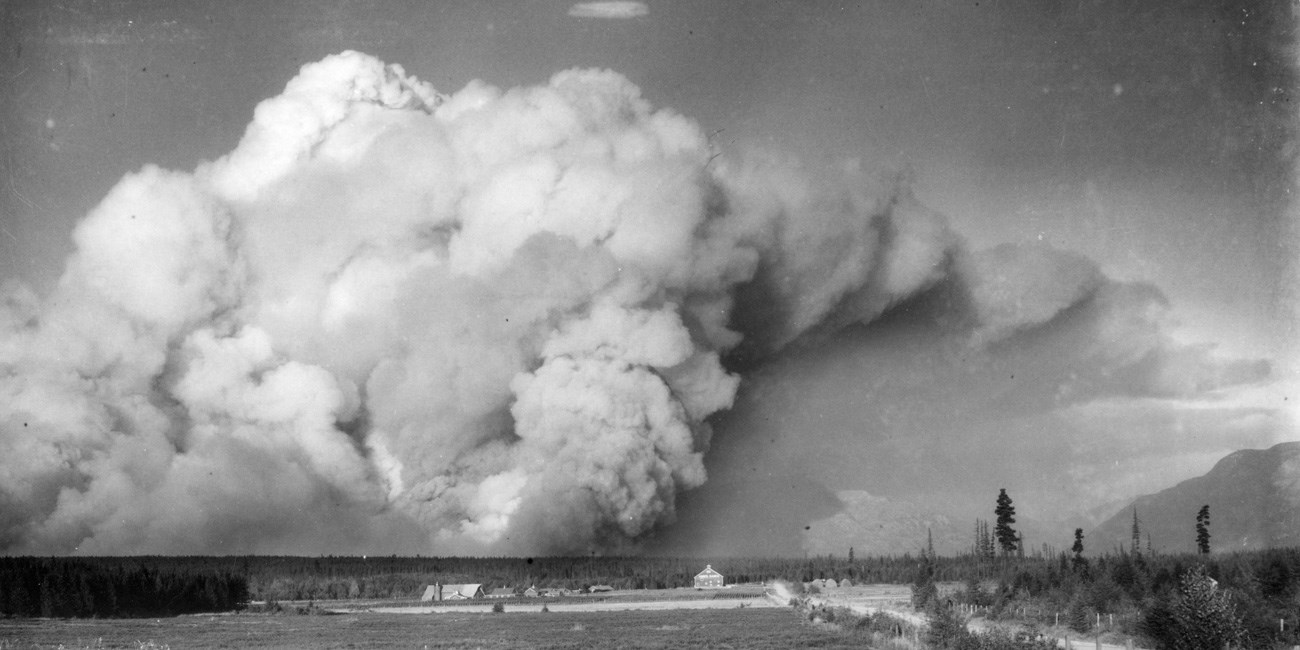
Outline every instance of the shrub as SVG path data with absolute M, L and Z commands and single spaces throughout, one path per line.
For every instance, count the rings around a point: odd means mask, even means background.
M 944 606 L 932 600 L 928 612 L 929 625 L 926 634 L 927 645 L 937 648 L 960 648 L 972 634 L 966 628 L 965 621 L 953 608 Z
M 1190 570 L 1181 577 L 1179 594 L 1167 605 L 1163 603 L 1151 608 L 1143 622 L 1142 629 L 1160 649 L 1197 650 L 1220 650 L 1227 645 L 1239 645 L 1245 638 L 1245 628 L 1227 590 L 1219 588 L 1217 582 L 1208 576 L 1203 567 L 1198 566 Z
M 961 650 L 1057 650 L 1058 646 L 1056 640 L 1044 637 L 1037 634 L 1023 631 L 1011 632 L 1001 629 L 993 628 L 982 634 L 974 635 L 962 645 L 958 646 Z
M 1093 630 L 1095 620 L 1093 613 L 1089 607 L 1084 603 L 1084 598 L 1076 596 L 1071 602 L 1066 614 L 1066 622 L 1070 629 L 1079 633 L 1087 633 Z
M 502 613 L 505 611 L 504 604 L 500 602 L 495 602 L 492 607 L 492 613 Z

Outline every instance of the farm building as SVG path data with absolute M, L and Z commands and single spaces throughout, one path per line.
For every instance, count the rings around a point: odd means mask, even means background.
M 589 590 L 592 593 L 614 591 L 613 587 L 608 585 L 592 585 Z
M 450 584 L 442 585 L 436 584 L 427 586 L 420 601 L 446 601 L 476 599 L 485 597 L 481 583 L 463 584 Z
M 485 597 L 491 599 L 511 598 L 516 596 L 512 587 L 499 587 L 484 592 Z
M 524 596 L 529 598 L 538 597 L 539 593 L 535 586 L 531 586 L 523 592 Z
M 724 585 L 724 578 L 722 574 L 712 569 L 711 565 L 706 565 L 706 568 L 694 577 L 694 587 L 698 589 L 711 588 L 722 588 Z

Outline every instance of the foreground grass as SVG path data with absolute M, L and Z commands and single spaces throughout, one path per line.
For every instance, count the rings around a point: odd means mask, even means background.
M 400 615 L 368 614 L 323 616 L 261 616 L 249 615 L 187 616 L 168 619 L 124 620 L 61 620 L 27 619 L 0 620 L 0 648 L 338 648 L 393 647 L 442 649 L 455 648 L 759 648 L 861 648 L 862 641 L 832 627 L 809 625 L 791 609 L 741 609 L 544 613 L 445 613 L 430 615 Z

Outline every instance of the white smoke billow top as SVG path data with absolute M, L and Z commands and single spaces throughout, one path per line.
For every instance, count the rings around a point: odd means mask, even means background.
M 188 174 L 148 167 L 124 178 L 75 230 L 76 249 L 54 295 L 42 298 L 11 284 L 0 317 L 0 548 L 9 553 L 344 553 L 348 552 L 543 553 L 620 549 L 673 518 L 676 496 L 704 483 L 710 415 L 730 407 L 740 379 L 721 364 L 728 353 L 756 359 L 809 335 L 868 320 L 945 277 L 957 244 L 942 218 L 918 205 L 899 184 L 810 177 L 795 167 L 773 163 L 719 164 L 697 124 L 668 110 L 655 110 L 618 73 L 596 70 L 561 71 L 547 85 L 502 91 L 477 81 L 449 96 L 365 54 L 348 52 L 305 66 L 280 96 L 264 101 L 235 151 Z M 987 301 L 986 339 L 1014 330 L 1023 288 L 991 280 L 974 286 Z M 1076 280 L 1031 318 L 1044 321 L 1099 283 L 1094 266 L 1074 260 Z

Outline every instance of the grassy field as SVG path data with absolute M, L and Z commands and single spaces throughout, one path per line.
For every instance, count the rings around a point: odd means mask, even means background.
M 544 603 L 552 607 L 592 603 L 622 603 L 752 599 L 761 601 L 766 590 L 762 584 L 746 584 L 715 590 L 698 590 L 691 588 L 683 588 L 656 590 L 619 590 L 590 594 L 574 594 L 560 597 L 532 598 L 507 598 L 500 601 L 479 599 L 474 600 L 434 602 L 422 601 L 417 598 L 296 601 L 278 601 L 282 606 L 295 607 L 304 607 L 310 604 L 332 610 L 364 610 L 369 608 L 432 607 L 443 609 L 463 608 L 468 612 L 488 607 L 495 602 L 502 602 L 507 607 L 530 607 L 535 610 Z
M 138 620 L 60 620 L 22 619 L 0 620 L 0 648 L 347 648 L 380 647 L 430 648 L 789 648 L 793 647 L 834 648 L 862 647 L 862 642 L 832 628 L 809 625 L 792 610 L 739 608 L 722 610 L 516 613 L 447 613 L 425 616 L 370 614 L 315 616 L 221 615 Z

